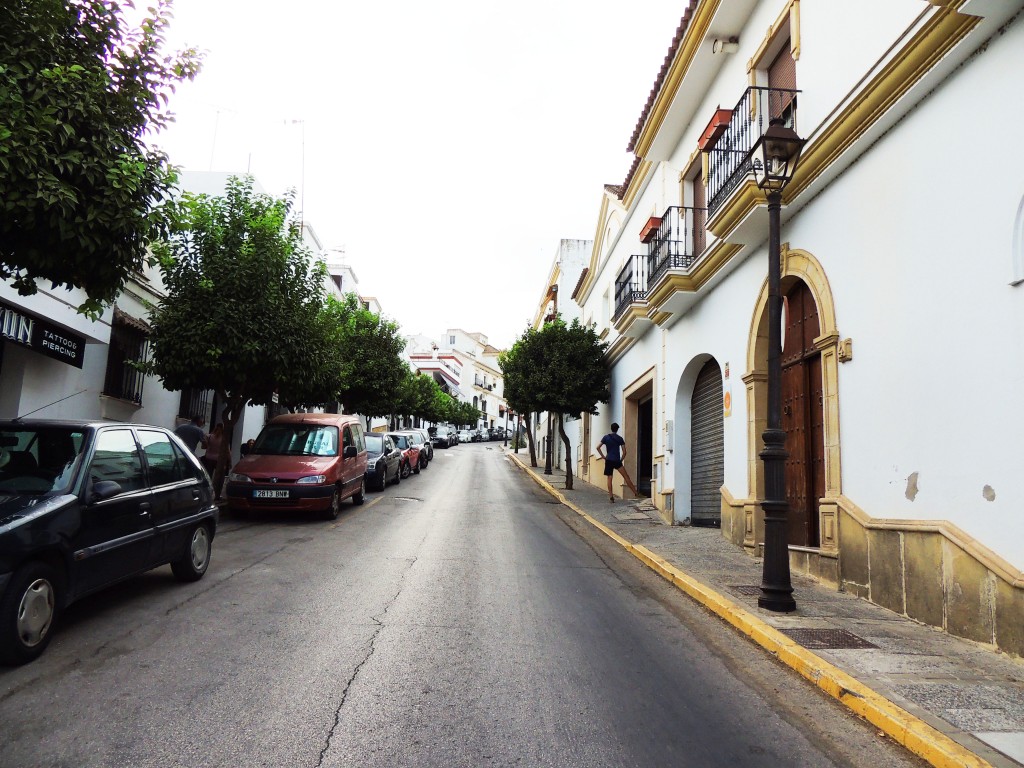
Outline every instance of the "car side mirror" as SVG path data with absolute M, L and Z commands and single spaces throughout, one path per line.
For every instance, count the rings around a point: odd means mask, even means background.
M 344 448 L 343 453 L 343 457 L 346 459 L 356 458 L 358 454 L 357 448 L 353 445 L 349 445 Z
M 92 494 L 90 499 L 90 503 L 94 503 L 108 499 L 121 493 L 122 489 L 121 485 L 115 481 L 103 480 L 95 483 L 92 488 Z

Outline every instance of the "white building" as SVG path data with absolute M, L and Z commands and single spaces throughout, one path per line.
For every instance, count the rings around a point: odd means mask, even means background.
M 783 380 L 790 557 L 792 567 L 897 611 L 963 636 L 1024 655 L 1024 439 L 1024 153 L 1014 150 L 1024 121 L 1024 94 L 1006 75 L 1024 70 L 1024 17 L 1021 0 L 834 0 L 823 4 L 790 0 L 692 0 L 630 141 L 637 160 L 623 184 L 605 190 L 587 273 L 575 294 L 584 314 L 611 343 L 612 401 L 602 416 L 584 419 L 584 434 L 601 434 L 616 420 L 631 448 L 626 467 L 649 492 L 668 522 L 720 525 L 724 536 L 756 555 L 763 540 L 764 469 L 759 456 L 766 416 L 768 223 L 764 198 L 751 173 L 752 148 L 772 117 L 781 119 L 807 140 L 793 180 L 783 193 L 781 263 L 785 301 Z M 579 469 L 595 483 L 604 480 L 590 439 L 583 438 Z M 976 116 L 982 105 L 1000 113 L 984 121 Z
M 459 329 L 448 329 L 441 339 L 420 335 L 407 336 L 406 353 L 411 365 L 418 372 L 431 375 L 444 391 L 459 401 L 470 403 L 482 412 L 475 428 L 505 427 L 507 410 L 503 395 L 503 378 L 497 361 L 501 350 L 488 343 L 488 337 L 481 333 L 469 333 Z

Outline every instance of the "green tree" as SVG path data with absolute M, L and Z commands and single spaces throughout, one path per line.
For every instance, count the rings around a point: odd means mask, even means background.
M 155 248 L 168 294 L 151 315 L 153 358 L 147 368 L 161 378 L 167 389 L 214 389 L 224 404 L 225 435 L 214 478 L 218 488 L 228 456 L 235 426 L 246 405 L 268 403 L 276 389 L 292 404 L 315 404 L 331 399 L 341 386 L 335 357 L 324 352 L 338 342 L 337 330 L 324 315 L 325 268 L 303 247 L 299 224 L 290 216 L 292 195 L 279 199 L 254 193 L 251 179 L 231 178 L 223 197 L 185 195 L 182 205 L 183 215 L 169 240 Z
M 527 437 L 531 466 L 536 467 L 537 461 L 535 439 L 531 427 L 532 421 L 531 416 L 537 409 L 537 403 L 533 395 L 531 377 L 535 368 L 541 361 L 533 358 L 540 351 L 535 339 L 539 331 L 528 327 L 510 349 L 499 355 L 499 365 L 503 374 L 504 388 L 503 392 L 505 400 L 514 411 L 521 414 Z
M 463 401 L 453 401 L 451 416 L 451 422 L 458 427 L 465 425 L 475 426 L 477 422 L 481 417 L 481 411 L 471 403 Z
M 355 294 L 347 294 L 343 301 L 331 304 L 339 330 L 339 352 L 344 368 L 344 379 L 338 398 L 348 413 L 360 413 L 367 419 L 367 430 L 372 417 L 390 417 L 400 397 L 400 388 L 408 372 L 408 365 L 402 357 L 405 341 L 397 324 L 365 308 Z
M 573 489 L 571 446 L 564 429 L 564 414 L 578 416 L 583 413 L 597 414 L 597 403 L 608 402 L 610 378 L 605 358 L 608 343 L 602 342 L 591 327 L 583 325 L 576 319 L 568 326 L 559 317 L 538 331 L 529 330 L 516 343 L 506 358 L 512 378 L 504 366 L 506 399 L 515 410 L 547 411 L 557 417 L 559 433 L 565 447 L 566 463 L 566 488 Z M 531 437 L 531 461 L 536 466 Z
M 37 279 L 84 290 L 88 297 L 80 310 L 94 314 L 115 297 L 131 273 L 144 267 L 148 244 L 169 233 L 169 196 L 175 177 L 165 154 L 145 145 L 146 132 L 168 124 L 167 101 L 176 84 L 197 74 L 201 57 L 192 49 L 168 56 L 161 52 L 170 15 L 170 0 L 156 0 L 136 29 L 127 24 L 124 13 L 132 4 L 108 0 L 8 0 L 0 4 L 0 250 L 0 278 L 9 279 L 22 295 L 35 294 Z
M 568 326 L 558 317 L 552 322 L 546 323 L 537 336 L 544 365 L 539 369 L 536 396 L 541 408 L 557 415 L 559 432 L 565 448 L 566 464 L 566 488 L 573 489 L 572 454 L 570 443 L 564 429 L 564 418 L 566 414 L 577 417 L 584 413 L 597 414 L 597 403 L 609 401 L 610 374 L 605 360 L 608 344 L 602 341 L 591 326 L 581 324 L 577 318 Z

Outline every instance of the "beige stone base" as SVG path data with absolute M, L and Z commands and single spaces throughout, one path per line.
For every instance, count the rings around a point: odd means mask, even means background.
M 810 577 L 957 636 L 986 644 L 1013 655 L 1024 657 L 1024 574 L 947 521 L 914 521 L 873 519 L 846 497 L 841 496 L 820 505 L 823 525 L 823 548 L 789 547 L 790 570 Z M 754 556 L 760 556 L 763 545 L 763 515 L 757 500 L 736 500 L 722 487 L 722 533 L 725 538 Z

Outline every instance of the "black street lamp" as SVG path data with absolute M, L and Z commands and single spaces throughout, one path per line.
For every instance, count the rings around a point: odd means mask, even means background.
M 761 594 L 758 599 L 758 607 L 777 612 L 793 612 L 796 608 L 791 581 L 788 552 L 787 527 L 788 504 L 785 485 L 785 464 L 788 454 L 785 448 L 786 432 L 782 429 L 781 364 L 781 325 L 782 319 L 780 214 L 783 189 L 791 179 L 805 141 L 779 119 L 774 119 L 752 149 L 754 173 L 758 186 L 767 192 L 769 220 L 768 323 L 768 381 L 767 426 L 763 434 L 764 449 L 760 455 L 765 470 L 765 496 L 763 503 L 765 534 Z
M 506 404 L 505 411 L 505 418 L 504 441 L 503 446 L 507 448 L 508 442 L 508 430 L 509 410 Z

